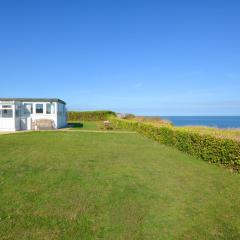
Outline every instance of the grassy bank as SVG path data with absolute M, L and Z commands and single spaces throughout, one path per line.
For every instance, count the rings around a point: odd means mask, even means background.
M 46 132 L 26 133 L 0 136 L 0 239 L 138 239 L 240 239 L 240 194 L 239 190 L 240 182 L 240 176 L 232 173 L 189 156 L 136 134 L 123 134 L 87 133 L 80 132 Z
M 191 132 L 195 132 L 195 133 L 212 135 L 213 136 L 224 139 L 232 139 L 240 142 L 240 129 L 222 129 L 210 127 L 198 126 L 189 126 L 185 127 L 176 127 L 179 129 L 185 130 Z

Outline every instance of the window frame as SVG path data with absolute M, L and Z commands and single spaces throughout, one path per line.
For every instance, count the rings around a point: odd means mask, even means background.
M 12 119 L 14 115 L 13 109 L 13 105 L 7 104 L 1 104 L 0 107 L 0 118 L 5 118 Z M 9 117 L 9 114 L 7 113 L 8 114 L 4 113 L 4 111 L 10 111 L 11 113 Z
M 50 115 L 51 113 L 52 115 L 52 104 L 50 103 L 46 103 L 46 114 Z M 50 112 L 47 111 L 50 110 Z M 49 107 L 51 108 L 48 108 Z
M 24 103 L 24 112 L 23 110 L 24 115 L 28 115 L 29 113 L 29 112 L 25 111 L 28 110 L 29 110 L 27 107 L 28 106 L 30 106 L 30 113 L 31 114 L 33 114 L 33 103 Z
M 36 103 L 35 106 L 35 113 L 38 114 L 44 114 L 44 104 L 42 103 Z M 42 107 L 42 112 L 38 112 L 39 108 L 38 110 L 38 105 L 41 105 Z
M 5 108 L 1 109 L 1 118 L 13 118 L 13 109 L 11 108 L 12 109 L 8 108 Z M 8 112 L 9 110 L 11 113 L 10 115 Z M 4 113 L 4 111 L 7 111 L 7 113 Z

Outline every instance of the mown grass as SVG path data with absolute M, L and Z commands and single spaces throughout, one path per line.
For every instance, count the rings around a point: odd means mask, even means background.
M 240 239 L 240 190 L 240 175 L 231 173 L 226 170 L 186 155 L 176 150 L 164 146 L 135 134 L 126 134 L 88 133 L 81 131 L 77 132 L 40 132 L 5 135 L 0 136 L 0 239 Z

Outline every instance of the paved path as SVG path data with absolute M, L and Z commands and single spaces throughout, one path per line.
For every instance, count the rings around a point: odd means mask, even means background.
M 0 131 L 0 135 L 12 134 L 23 133 L 27 132 L 31 132 L 32 131 L 27 131 L 24 130 L 20 131 L 12 131 L 6 132 L 8 131 L 4 132 L 6 131 Z
M 1 132 L 0 130 L 0 135 L 9 134 L 16 133 L 14 132 L 7 132 L 3 131 Z
M 137 132 L 129 131 L 123 131 L 107 130 L 109 131 L 103 130 L 82 130 L 66 129 L 59 129 L 57 130 L 45 130 L 43 131 L 50 132 L 48 131 L 59 132 L 59 131 L 66 132 L 77 132 L 82 133 L 80 132 L 95 133 L 104 133 L 121 134 L 134 134 Z M 0 135 L 13 134 L 19 133 L 34 132 L 42 132 L 38 130 L 39 131 L 24 131 L 8 132 L 1 132 L 0 130 Z

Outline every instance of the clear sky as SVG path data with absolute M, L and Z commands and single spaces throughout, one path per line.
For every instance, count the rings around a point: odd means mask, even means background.
M 197 0 L 193 1 L 179 0 L 76 0 L 55 1 L 51 0 L 15 0 L 1 1 L 0 2 L 0 97 L 59 97 L 68 102 L 68 108 L 77 110 L 106 109 L 145 115 L 240 115 L 240 1 L 226 0 Z

